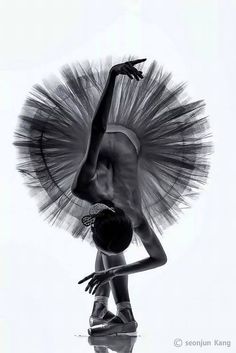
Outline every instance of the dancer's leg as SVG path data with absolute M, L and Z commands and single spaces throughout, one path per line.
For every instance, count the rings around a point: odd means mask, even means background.
M 89 335 L 100 336 L 116 334 L 135 334 L 137 327 L 137 323 L 134 318 L 131 307 L 128 289 L 128 276 L 119 276 L 110 281 L 111 287 L 113 293 L 114 299 L 117 305 L 117 312 L 116 316 L 112 319 L 108 321 L 107 325 L 99 325 L 89 329 L 88 331 Z M 106 269 L 117 266 L 126 264 L 125 259 L 123 254 L 108 256 L 102 254 L 104 265 Z
M 98 288 L 95 294 L 95 298 L 93 306 L 92 313 L 90 317 L 90 326 L 101 323 L 105 320 L 109 320 L 113 318 L 115 316 L 107 309 L 108 299 L 111 291 L 109 283 L 106 283 Z M 101 253 L 98 250 L 95 262 L 95 271 L 98 272 L 104 270 L 104 267 Z
M 110 293 L 110 287 L 109 283 L 107 283 L 99 287 L 96 291 L 95 296 L 102 296 L 109 297 Z M 96 272 L 103 271 L 105 269 L 104 266 L 101 252 L 99 251 L 97 251 L 97 253 L 95 263 L 95 270 Z
M 110 281 L 110 283 L 114 299 L 117 306 L 117 316 L 116 318 L 117 322 L 127 322 L 134 321 L 133 313 L 131 307 L 129 294 L 128 287 L 128 275 L 124 276 L 119 276 Z M 102 254 L 103 263 L 106 269 L 117 266 L 126 264 L 125 258 L 123 253 L 121 254 L 109 256 Z

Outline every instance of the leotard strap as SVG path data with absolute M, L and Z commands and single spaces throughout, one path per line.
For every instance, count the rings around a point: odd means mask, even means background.
M 125 134 L 130 140 L 133 144 L 136 150 L 137 154 L 139 154 L 140 148 L 140 142 L 135 132 L 128 128 L 122 125 L 116 124 L 108 124 L 106 130 L 107 133 L 116 132 L 120 132 Z

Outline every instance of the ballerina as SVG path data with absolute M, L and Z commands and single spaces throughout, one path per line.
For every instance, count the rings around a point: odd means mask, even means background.
M 167 257 L 153 226 L 161 233 L 165 227 L 175 222 L 182 205 L 187 205 L 186 199 L 198 193 L 199 185 L 205 183 L 208 173 L 208 164 L 206 158 L 210 150 L 210 144 L 206 141 L 207 121 L 205 117 L 199 117 L 205 104 L 201 101 L 195 102 L 180 102 L 180 94 L 184 87 L 167 88 L 171 75 L 163 75 L 162 70 L 156 68 L 156 62 L 151 65 L 146 75 L 134 66 L 144 63 L 146 59 L 136 59 L 126 61 L 96 73 L 91 68 L 83 69 L 79 75 L 76 66 L 67 66 L 62 71 L 65 82 L 54 79 L 45 82 L 45 87 L 36 86 L 32 97 L 26 101 L 17 133 L 15 143 L 19 149 L 24 162 L 18 165 L 19 171 L 25 175 L 29 185 L 40 197 L 40 210 L 46 213 L 49 219 L 59 225 L 67 228 L 74 236 L 89 240 L 91 244 L 97 248 L 95 271 L 79 281 L 79 284 L 88 281 L 85 291 L 96 295 L 90 320 L 89 334 L 97 336 L 135 333 L 138 325 L 133 314 L 128 287 L 128 275 L 162 266 L 167 262 Z M 124 252 L 131 242 L 141 242 L 146 250 L 149 257 L 130 264 L 125 262 Z M 116 316 L 110 312 L 107 305 L 111 289 L 117 308 Z
M 116 78 L 120 75 L 126 75 L 131 79 L 141 80 L 143 76 L 142 72 L 138 70 L 133 66 L 147 59 L 141 59 L 118 64 L 111 68 L 106 85 L 92 122 L 91 133 L 88 149 L 83 162 L 75 178 L 72 189 L 74 195 L 93 204 L 101 203 L 105 199 L 111 202 L 113 207 L 102 210 L 96 215 L 92 229 L 94 242 L 98 250 L 97 258 L 98 266 L 96 271 L 79 282 L 89 281 L 85 290 L 97 296 L 95 302 L 100 303 L 99 297 L 107 297 L 102 286 L 110 282 L 114 297 L 118 310 L 117 315 L 106 325 L 90 331 L 94 334 L 105 334 L 117 332 L 132 332 L 136 330 L 137 325 L 132 312 L 127 284 L 128 280 L 127 276 L 130 274 L 151 269 L 165 264 L 167 260 L 163 247 L 142 212 L 141 199 L 137 177 L 137 168 L 138 160 L 135 148 L 131 141 L 123 131 L 118 129 L 106 134 L 108 117 Z M 133 229 L 138 234 L 149 256 L 145 259 L 131 264 L 126 264 L 123 252 L 131 242 Z M 110 193 L 105 190 L 99 174 L 99 166 L 104 163 L 111 164 L 112 168 L 112 185 L 108 185 Z M 105 313 L 103 305 L 94 305 L 93 318 Z M 101 261 L 105 267 L 103 271 Z M 104 314 L 103 319 L 108 318 Z

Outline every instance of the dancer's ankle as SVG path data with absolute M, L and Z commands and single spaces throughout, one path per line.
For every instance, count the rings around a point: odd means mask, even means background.
M 108 301 L 108 297 L 104 296 L 95 296 L 95 299 L 92 311 L 92 315 L 94 316 L 102 319 L 104 317 L 108 310 L 107 307 Z
M 123 323 L 132 322 L 130 321 L 135 321 L 131 306 L 130 302 L 129 301 L 125 301 L 123 302 L 117 303 L 117 311 L 116 315 Z

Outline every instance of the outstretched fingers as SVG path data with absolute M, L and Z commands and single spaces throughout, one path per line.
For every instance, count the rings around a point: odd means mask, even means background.
M 93 288 L 99 281 L 96 279 L 92 279 L 88 284 L 85 289 L 86 292 L 88 290 L 90 294 Z
M 98 283 L 94 288 L 92 292 L 92 295 L 96 293 L 96 292 L 99 287 L 100 286 L 104 283 Z
M 84 282 L 93 277 L 94 273 L 91 274 L 85 277 L 81 280 L 77 283 L 80 284 Z
M 142 59 L 138 59 L 129 61 L 130 64 L 131 62 L 131 65 L 135 65 L 139 63 L 143 62 L 147 60 L 146 58 Z
M 143 78 L 142 72 L 137 70 L 135 67 L 134 68 L 130 62 L 127 62 L 126 65 L 127 70 L 137 79 L 135 80 L 140 80 L 138 79 Z
M 133 79 L 133 76 L 131 74 L 131 69 L 130 71 L 128 67 L 126 68 L 123 69 L 123 70 L 126 75 L 127 73 L 127 76 L 131 79 Z

